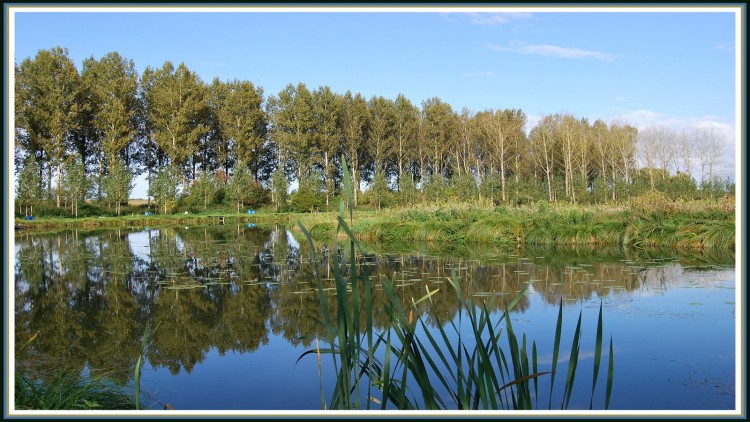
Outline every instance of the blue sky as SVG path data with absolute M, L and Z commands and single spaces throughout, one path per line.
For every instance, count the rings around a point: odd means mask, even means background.
M 215 76 L 223 80 L 244 79 L 264 88 L 266 97 L 277 93 L 289 83 L 304 82 L 311 90 L 326 84 L 339 94 L 350 90 L 368 97 L 379 95 L 394 99 L 400 92 L 417 105 L 435 95 L 459 111 L 465 107 L 475 112 L 490 108 L 520 108 L 528 115 L 531 126 L 543 115 L 563 112 L 586 118 L 625 121 L 640 128 L 650 124 L 666 125 L 681 129 L 706 126 L 720 127 L 728 136 L 720 176 L 735 177 L 736 135 L 736 40 L 735 15 L 731 10 L 681 9 L 672 8 L 662 12 L 644 8 L 620 10 L 525 8 L 515 14 L 499 8 L 423 8 L 405 12 L 403 8 L 335 11 L 322 8 L 311 11 L 278 12 L 249 7 L 241 10 L 213 9 L 187 13 L 170 7 L 161 12 L 135 13 L 101 8 L 89 13 L 69 9 L 15 9 L 13 40 L 14 56 L 8 61 L 18 63 L 42 50 L 59 45 L 68 49 L 70 57 L 79 67 L 85 58 L 115 51 L 134 61 L 138 71 L 163 65 L 164 61 L 183 62 L 209 83 Z M 137 186 L 132 197 L 145 197 L 145 186 Z

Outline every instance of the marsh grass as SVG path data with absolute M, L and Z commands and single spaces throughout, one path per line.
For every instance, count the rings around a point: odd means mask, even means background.
M 131 410 L 136 408 L 133 396 L 125 387 L 116 384 L 103 375 L 92 377 L 82 377 L 74 371 L 64 369 L 55 374 L 51 381 L 44 381 L 33 377 L 23 372 L 17 372 L 15 382 L 15 404 L 17 410 Z
M 15 409 L 20 410 L 143 410 L 154 406 L 158 403 L 141 392 L 140 382 L 142 359 L 145 354 L 151 339 L 151 330 L 147 324 L 141 340 L 141 354 L 137 360 L 134 371 L 134 381 L 133 388 L 114 382 L 106 373 L 82 375 L 80 371 L 64 368 L 49 376 L 33 376 L 22 363 L 16 367 L 15 381 Z M 20 355 L 39 336 L 38 331 L 19 350 Z M 149 403 L 146 407 L 142 404 L 145 398 Z M 164 408 L 172 408 L 167 404 Z
M 528 343 L 525 333 L 519 338 L 512 325 L 510 313 L 525 293 L 525 288 L 508 303 L 499 317 L 490 310 L 495 309 L 496 294 L 477 301 L 473 295 L 465 296 L 455 266 L 447 283 L 454 292 L 459 305 L 457 317 L 445 322 L 428 308 L 428 316 L 438 329 L 431 329 L 418 310 L 438 291 L 427 287 L 424 295 L 404 307 L 396 294 L 396 282 L 387 278 L 380 283 L 386 297 L 383 303 L 373 304 L 372 287 L 367 267 L 359 269 L 356 263 L 356 251 L 364 252 L 351 228 L 353 213 L 350 178 L 346 164 L 342 158 L 344 179 L 348 198 L 349 223 L 346 222 L 346 209 L 342 200 L 337 221 L 337 234 L 343 232 L 350 243 L 349 254 L 334 265 L 334 276 L 336 292 L 335 313 L 328 305 L 319 273 L 315 268 L 321 312 L 316 319 L 325 331 L 324 345 L 315 348 L 304 352 L 297 360 L 313 354 L 317 356 L 319 368 L 321 355 L 330 355 L 335 375 L 335 383 L 327 403 L 321 377 L 321 407 L 325 409 L 370 409 L 437 410 L 444 409 L 529 410 L 539 406 L 539 379 L 548 378 L 550 392 L 548 408 L 553 409 L 553 395 L 562 336 L 562 300 L 559 307 L 551 368 L 540 368 L 536 342 Z M 571 346 L 559 408 L 568 409 L 571 400 L 580 350 L 582 312 L 578 319 Z M 602 308 L 600 304 L 597 328 L 590 409 L 593 405 L 602 354 Z M 609 359 L 604 408 L 608 408 L 613 384 L 613 345 L 610 337 Z M 372 320 L 374 307 L 383 307 L 389 318 L 389 325 L 376 333 Z M 312 235 L 299 221 L 298 226 L 313 247 Z M 350 277 L 346 279 L 341 275 L 348 261 Z M 504 330 L 506 347 L 502 347 Z

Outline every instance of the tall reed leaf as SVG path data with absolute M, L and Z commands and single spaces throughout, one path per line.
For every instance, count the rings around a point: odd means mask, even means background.
M 549 408 L 551 411 L 552 403 L 552 397 L 555 377 L 559 353 L 561 335 L 562 325 L 562 297 L 560 300 L 554 342 L 553 349 L 553 353 L 551 373 L 550 392 L 549 404 Z
M 609 406 L 612 389 L 613 384 L 614 364 L 613 346 L 612 337 L 610 339 L 609 356 L 608 373 L 606 390 L 605 405 L 605 410 L 609 409 Z
M 596 338 L 595 349 L 594 363 L 593 374 L 593 379 L 591 396 L 590 405 L 590 410 L 593 409 L 593 399 L 597 381 L 601 357 L 602 347 L 602 304 L 600 301 L 600 306 L 598 318 Z
M 141 368 L 143 356 L 145 355 L 149 339 L 150 333 L 150 325 L 146 324 L 141 340 L 141 352 L 138 357 L 135 368 L 134 375 L 134 386 L 135 404 L 136 410 L 141 410 L 140 395 L 140 386 Z
M 341 160 L 343 177 L 343 181 L 345 186 L 345 191 L 347 196 L 348 206 L 350 214 L 350 219 L 352 218 L 354 206 L 353 201 L 353 189 L 352 182 L 349 170 L 347 164 L 345 156 L 342 153 Z
M 581 309 L 579 316 L 572 345 L 568 365 L 568 369 L 565 387 L 565 407 L 566 409 L 569 405 L 573 387 L 580 348 L 580 339 L 581 327 L 582 311 Z

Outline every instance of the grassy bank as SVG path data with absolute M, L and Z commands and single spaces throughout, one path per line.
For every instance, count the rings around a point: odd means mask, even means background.
M 43 231 L 56 229 L 77 228 L 84 228 L 88 229 L 97 228 L 151 227 L 219 224 L 220 220 L 216 217 L 223 217 L 225 224 L 236 223 L 293 223 L 295 218 L 292 214 L 260 213 L 251 215 L 240 213 L 208 212 L 196 214 L 158 214 L 147 216 L 140 214 L 125 215 L 117 217 L 92 217 L 80 218 L 48 217 L 38 218 L 33 220 L 15 219 L 16 230 L 22 230 Z
M 554 208 L 548 207 L 530 208 L 499 208 L 492 210 L 482 210 L 459 208 L 444 208 L 391 211 L 384 213 L 365 212 L 355 214 L 354 231 L 360 239 L 389 242 L 430 241 L 444 243 L 470 243 L 504 245 L 579 245 L 653 247 L 669 247 L 694 250 L 717 248 L 733 250 L 735 245 L 735 227 L 734 214 L 714 210 L 665 213 L 647 213 L 591 207 L 567 207 Z M 336 235 L 333 214 L 304 215 L 301 219 L 314 238 L 326 239 Z
M 602 246 L 671 247 L 688 250 L 719 248 L 733 250 L 735 245 L 735 213 L 714 209 L 681 209 L 669 211 L 652 211 L 589 206 L 552 206 L 546 205 L 511 208 L 501 207 L 482 209 L 462 205 L 423 207 L 406 209 L 372 210 L 355 211 L 354 230 L 359 239 L 386 242 L 403 242 L 426 241 L 455 244 L 534 245 L 591 245 Z M 31 221 L 16 219 L 16 227 L 26 230 L 46 230 L 66 228 L 101 228 L 174 226 L 219 224 L 216 214 L 223 216 L 225 224 L 289 224 L 294 232 L 300 229 L 291 223 L 301 220 L 315 239 L 330 239 L 336 235 L 336 212 L 307 213 L 259 213 L 251 215 L 240 213 L 208 213 L 199 214 L 135 215 L 75 219 L 65 218 L 42 218 Z

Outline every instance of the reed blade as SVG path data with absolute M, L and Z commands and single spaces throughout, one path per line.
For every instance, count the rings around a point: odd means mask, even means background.
M 600 307 L 598 317 L 597 330 L 596 334 L 595 353 L 594 359 L 593 378 L 590 405 L 590 410 L 594 409 L 593 408 L 593 401 L 595 389 L 596 387 L 601 358 L 602 346 L 602 304 L 600 301 Z

